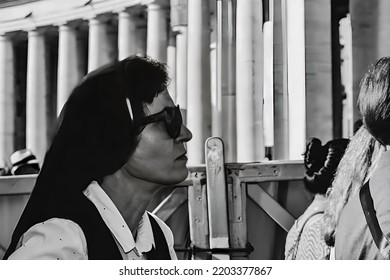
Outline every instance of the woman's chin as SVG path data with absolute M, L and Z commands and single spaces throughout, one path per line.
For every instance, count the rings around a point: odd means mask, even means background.
M 186 167 L 181 170 L 177 172 L 175 172 L 175 174 L 171 176 L 169 185 L 175 185 L 180 183 L 184 181 L 188 177 L 189 173 L 187 168 Z

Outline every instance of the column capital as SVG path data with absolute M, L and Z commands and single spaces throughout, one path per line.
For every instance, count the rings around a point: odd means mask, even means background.
M 1 32 L 0 35 L 1 40 L 6 40 L 17 41 L 15 42 L 20 41 L 26 39 L 27 33 L 24 31 L 17 31 L 15 32 Z
M 39 28 L 35 28 L 27 29 L 26 31 L 28 35 L 28 37 L 32 36 L 36 36 L 44 34 L 47 29 L 48 28 L 41 27 L 37 27 Z
M 171 3 L 171 0 L 143 0 L 143 5 L 158 5 L 164 7 L 170 7 Z
M 89 26 L 94 25 L 98 25 L 102 23 L 104 23 L 104 22 L 101 18 L 95 17 L 91 17 L 93 18 L 89 18 L 87 19 L 88 21 Z
M 104 23 L 111 19 L 113 15 L 112 13 L 107 13 L 103 14 L 92 14 L 88 16 L 87 15 L 84 19 L 89 21 L 93 23 L 97 22 Z
M 123 18 L 130 18 L 135 20 L 139 20 L 141 16 L 141 13 L 132 9 L 121 9 L 123 10 L 113 11 L 118 15 L 118 19 Z
M 113 10 L 113 13 L 118 14 L 118 17 L 125 16 L 126 16 L 130 17 L 131 15 L 131 13 L 129 9 L 125 8 L 120 8 L 122 9 Z
M 121 14 L 130 14 L 130 8 L 128 7 L 121 7 L 119 8 L 114 9 L 113 8 L 112 13 L 120 15 Z
M 14 38 L 15 36 L 14 34 L 5 32 L 0 32 L 0 39 L 1 41 L 10 40 Z
M 63 24 L 58 26 L 58 30 L 59 34 L 71 32 L 74 32 L 75 28 L 74 26 L 66 24 Z
M 176 33 L 177 35 L 179 34 L 183 34 L 187 33 L 187 25 L 180 25 L 176 26 L 173 26 L 171 27 L 172 31 Z
M 70 21 L 62 20 L 64 21 L 59 21 L 54 24 L 56 26 L 61 29 L 62 28 L 68 27 L 69 28 L 76 28 L 80 25 L 80 21 L 82 20 L 74 20 Z
M 168 5 L 156 3 L 151 3 L 147 5 L 147 9 L 148 13 L 150 11 L 160 11 L 167 12 L 169 7 Z
M 145 10 L 145 6 L 138 5 L 136 6 L 127 7 L 127 6 L 119 8 L 113 9 L 112 12 L 118 14 L 123 13 L 127 13 L 131 16 L 140 16 Z
M 172 30 L 170 30 L 168 36 L 168 46 L 176 46 L 176 38 L 177 32 L 176 32 Z

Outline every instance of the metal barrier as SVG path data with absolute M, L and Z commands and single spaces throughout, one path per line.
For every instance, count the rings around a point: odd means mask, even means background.
M 173 231 L 176 240 L 175 230 L 179 232 L 184 223 L 179 223 L 177 218 L 187 214 L 189 219 L 190 244 L 177 244 L 179 251 L 187 251 L 196 259 L 224 258 L 222 252 L 233 259 L 283 259 L 285 235 L 292 225 L 294 221 L 306 208 L 310 202 L 310 198 L 304 189 L 302 180 L 304 172 L 303 161 L 267 161 L 269 162 L 247 164 L 231 163 L 225 163 L 226 185 L 207 185 L 207 175 L 206 166 L 190 167 L 190 175 L 188 179 L 180 184 L 153 212 L 169 224 Z M 228 246 L 222 247 L 209 242 L 213 238 L 226 238 Z M 178 213 L 183 204 L 188 205 L 188 210 Z M 176 213 L 177 217 L 170 224 L 169 221 Z M 215 189 L 215 193 L 210 193 L 208 189 Z M 227 209 L 222 203 L 225 198 Z M 264 246 L 271 247 L 263 251 Z M 209 209 L 210 204 L 213 208 Z
M 182 206 L 188 197 L 189 239 L 181 238 L 185 242 L 177 243 L 178 251 L 183 251 L 189 253 L 182 258 L 207 259 L 283 259 L 285 236 L 295 220 L 306 208 L 311 200 L 304 189 L 303 184 L 304 166 L 302 161 L 270 161 L 259 163 L 224 163 L 223 154 L 223 142 L 218 138 L 210 138 L 206 143 L 206 166 L 189 167 L 191 176 L 179 186 L 188 188 L 178 188 L 157 207 L 154 212 L 170 225 L 174 232 L 174 237 L 178 237 L 175 231 L 182 231 L 183 224 L 180 220 L 186 213 Z M 179 207 L 182 208 L 177 217 L 169 221 Z

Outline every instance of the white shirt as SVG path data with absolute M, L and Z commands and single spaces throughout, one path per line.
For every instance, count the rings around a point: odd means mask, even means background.
M 43 260 L 54 259 L 70 259 L 77 260 L 88 259 L 88 254 L 86 238 L 80 226 L 74 222 L 70 220 L 58 218 L 52 218 L 42 223 L 36 224 L 24 233 L 21 238 L 14 253 L 10 255 L 9 259 L 39 259 Z M 95 205 L 106 225 L 110 229 L 124 260 L 135 260 L 146 259 L 144 253 L 150 251 L 154 243 L 153 233 L 148 215 L 145 211 L 137 230 L 137 238 L 134 240 L 132 233 L 118 210 L 114 204 L 97 182 L 93 181 L 84 192 L 84 195 Z M 154 215 L 149 213 L 154 217 L 161 228 L 166 239 L 171 259 L 175 260 L 177 257 L 173 247 L 174 244 L 173 235 L 169 227 L 161 220 Z

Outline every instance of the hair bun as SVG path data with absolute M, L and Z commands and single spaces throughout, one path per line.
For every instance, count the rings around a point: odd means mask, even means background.
M 323 147 L 320 139 L 313 137 L 314 138 L 309 138 L 306 143 L 306 150 L 304 154 L 304 163 L 307 170 L 310 173 L 318 171 L 323 165 L 326 158 L 326 152 Z
M 309 139 L 307 143 L 307 150 L 305 154 L 305 164 L 307 168 L 304 180 L 305 185 L 308 190 L 313 193 L 318 193 L 325 194 L 328 188 L 332 184 L 333 178 L 339 163 L 344 154 L 349 142 L 349 139 L 337 139 L 329 141 L 325 146 L 321 146 L 321 140 L 314 138 L 316 139 Z

